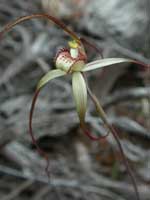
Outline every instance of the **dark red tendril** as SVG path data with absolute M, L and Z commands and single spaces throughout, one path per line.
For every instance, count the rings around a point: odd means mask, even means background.
M 33 115 L 35 107 L 36 101 L 40 91 L 40 89 L 36 90 L 36 91 L 33 97 L 31 106 L 29 114 L 29 133 L 31 137 L 32 141 L 32 142 L 36 147 L 39 154 L 44 157 L 47 163 L 45 169 L 46 175 L 47 173 L 48 178 L 50 178 L 49 165 L 49 158 L 47 153 L 40 148 L 34 136 L 32 127 L 32 123 Z
M 31 19 L 38 18 L 43 18 L 47 19 L 52 22 L 59 26 L 61 28 L 66 32 L 74 39 L 80 44 L 81 43 L 79 38 L 72 30 L 68 29 L 66 25 L 58 19 L 53 16 L 47 14 L 43 14 L 43 13 L 41 14 L 35 14 L 27 16 L 21 17 L 14 21 L 15 22 L 8 23 L 0 33 L 0 39 L 3 35 L 3 34 L 9 31 L 15 26 L 20 23 Z
M 105 133 L 107 134 L 103 136 L 97 136 L 99 137 L 94 136 L 93 133 L 90 132 L 85 126 L 86 125 L 80 124 L 82 130 L 85 135 L 90 139 L 94 141 L 99 141 L 105 139 L 109 134 L 109 132 Z

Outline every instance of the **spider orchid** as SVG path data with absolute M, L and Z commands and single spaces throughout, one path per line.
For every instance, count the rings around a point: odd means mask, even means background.
M 89 42 L 84 39 L 80 39 L 74 32 L 66 27 L 66 25 L 56 18 L 50 15 L 46 14 L 36 14 L 28 16 L 22 17 L 18 19 L 11 23 L 7 24 L 4 28 L 0 33 L 0 39 L 4 33 L 9 31 L 16 25 L 24 21 L 35 18 L 43 18 L 47 19 L 51 21 L 57 25 L 70 35 L 72 40 L 68 42 L 68 47 L 60 49 L 57 54 L 55 58 L 55 69 L 51 70 L 42 77 L 39 82 L 36 88 L 35 94 L 34 94 L 31 106 L 29 117 L 29 132 L 33 143 L 36 147 L 38 151 L 47 161 L 46 171 L 49 177 L 48 167 L 49 169 L 49 159 L 47 154 L 41 149 L 37 143 L 33 133 L 32 126 L 32 122 L 33 114 L 37 98 L 42 88 L 50 81 L 56 78 L 59 78 L 68 75 L 72 76 L 72 89 L 76 107 L 77 112 L 82 130 L 90 139 L 95 140 L 99 140 L 108 136 L 108 133 L 112 133 L 117 143 L 122 156 L 123 160 L 132 182 L 135 192 L 137 200 L 140 200 L 139 194 L 135 179 L 133 175 L 132 171 L 125 156 L 123 149 L 116 131 L 113 126 L 108 123 L 107 117 L 98 100 L 94 94 L 90 90 L 86 82 L 84 73 L 87 72 L 116 64 L 128 62 L 131 63 L 136 63 L 145 66 L 145 65 L 136 61 L 130 59 L 122 58 L 109 58 L 97 60 L 93 61 L 94 62 L 87 63 L 87 57 L 86 52 L 83 45 L 84 42 L 90 46 L 95 50 L 99 52 L 98 48 Z M 103 121 L 105 125 L 109 132 L 104 136 L 96 136 L 90 133 L 86 127 L 85 120 L 86 113 L 87 107 L 87 95 L 88 93 L 95 105 L 96 110 L 99 116 Z

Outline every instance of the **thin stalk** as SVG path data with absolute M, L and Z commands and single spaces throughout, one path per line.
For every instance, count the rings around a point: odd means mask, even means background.
M 59 26 L 61 28 L 66 32 L 74 39 L 80 44 L 81 43 L 79 38 L 72 30 L 68 29 L 66 25 L 58 19 L 53 16 L 46 14 L 32 14 L 34 15 L 24 16 L 17 19 L 13 22 L 7 24 L 0 33 L 0 39 L 3 35 L 3 34 L 9 31 L 15 26 L 20 23 L 31 19 L 38 18 L 43 18 L 47 19 L 52 22 Z
M 87 84 L 87 89 L 88 93 L 95 105 L 96 109 L 97 112 L 99 116 L 103 121 L 104 123 L 112 134 L 115 139 L 118 146 L 123 159 L 123 161 L 126 167 L 128 173 L 130 177 L 135 191 L 136 197 L 137 200 L 140 200 L 140 197 L 137 186 L 136 181 L 131 168 L 127 159 L 125 156 L 122 145 L 121 144 L 119 140 L 118 134 L 117 133 L 113 126 L 108 123 L 110 122 L 108 122 L 106 114 L 100 104 L 96 96 L 93 94 Z
M 34 110 L 37 98 L 39 94 L 40 90 L 39 88 L 38 91 L 37 89 L 33 97 L 31 106 L 29 114 L 29 133 L 31 137 L 32 141 L 32 142 L 35 146 L 36 147 L 38 152 L 41 156 L 45 158 L 46 162 L 46 164 L 45 171 L 49 179 L 50 177 L 49 166 L 50 162 L 49 164 L 49 158 L 47 153 L 41 149 L 37 142 L 35 137 L 34 136 L 33 130 L 32 127 L 32 122 Z
M 101 136 L 97 136 L 99 137 L 93 135 L 87 128 L 84 121 L 81 121 L 80 124 L 80 126 L 84 134 L 89 137 L 89 139 L 93 140 L 94 141 L 98 141 L 106 138 L 109 134 L 109 133 L 108 131 L 105 135 Z

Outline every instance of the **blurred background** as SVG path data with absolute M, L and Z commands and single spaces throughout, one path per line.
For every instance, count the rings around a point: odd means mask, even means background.
M 58 49 L 66 45 L 69 38 L 62 30 L 45 20 L 35 19 L 23 23 L 17 26 L 0 41 L 0 166 L 0 200 L 7 200 L 85 200 L 126 200 L 135 199 L 133 188 L 115 141 L 111 136 L 100 142 L 93 142 L 84 136 L 80 129 L 74 103 L 72 98 L 71 81 L 69 77 L 54 80 L 44 88 L 39 97 L 34 117 L 33 127 L 39 146 L 48 153 L 50 160 L 50 166 L 51 178 L 49 183 L 44 171 L 45 161 L 37 152 L 35 147 L 32 143 L 28 133 L 28 119 L 31 100 L 37 83 L 41 76 L 49 70 L 55 68 L 53 60 Z M 135 59 L 146 64 L 150 63 L 150 0 L 91 0 L 37 0 L 33 1 L 27 0 L 0 0 L 0 30 L 7 23 L 21 16 L 37 13 L 47 13 L 55 16 L 60 19 L 80 36 L 85 38 L 99 47 L 103 53 L 104 57 L 125 57 Z M 87 74 L 90 87 L 99 99 L 108 116 L 110 123 L 114 125 L 117 130 L 127 158 L 133 170 L 142 200 L 150 200 L 150 75 L 150 71 L 137 65 L 123 64 L 96 71 Z M 90 130 L 99 133 L 105 132 L 102 122 L 96 115 L 93 104 L 88 101 L 87 124 Z M 87 46 L 88 62 L 98 58 L 98 54 Z

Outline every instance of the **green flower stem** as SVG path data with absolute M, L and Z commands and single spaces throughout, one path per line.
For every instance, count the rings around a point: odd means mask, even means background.
M 96 96 L 93 94 L 87 84 L 87 89 L 88 93 L 95 105 L 96 109 L 97 112 L 99 116 L 103 121 L 106 126 L 112 134 L 116 141 L 122 156 L 123 160 L 124 163 L 131 179 L 136 195 L 137 200 L 140 200 L 140 198 L 136 182 L 135 178 L 132 172 L 131 168 L 127 159 L 125 156 L 121 143 L 120 143 L 118 135 L 116 131 L 113 126 L 110 125 L 107 119 L 106 113 L 105 113 L 98 100 Z

